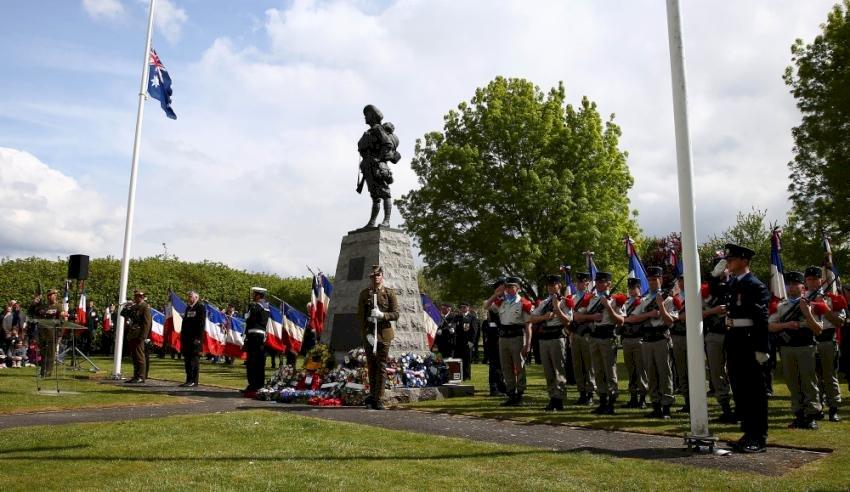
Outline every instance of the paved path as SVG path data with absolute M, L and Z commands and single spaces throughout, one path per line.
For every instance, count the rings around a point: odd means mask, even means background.
M 130 420 L 168 416 L 264 409 L 328 420 L 349 422 L 391 429 L 503 444 L 528 446 L 548 449 L 559 452 L 585 452 L 621 458 L 649 459 L 685 465 L 777 476 L 822 457 L 824 453 L 785 448 L 770 447 L 767 453 L 754 455 L 732 454 L 725 456 L 688 453 L 681 438 L 557 425 L 537 424 L 409 410 L 372 411 L 357 407 L 314 407 L 243 399 L 235 390 L 205 386 L 193 389 L 180 388 L 173 382 L 149 380 L 148 384 L 134 388 L 143 391 L 151 391 L 190 398 L 188 403 L 36 413 L 0 416 L 0 429 L 38 425 L 55 425 L 73 423 Z

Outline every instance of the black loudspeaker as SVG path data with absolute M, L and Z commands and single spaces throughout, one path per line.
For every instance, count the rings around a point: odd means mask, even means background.
M 87 280 L 89 268 L 89 256 L 85 255 L 78 255 L 69 255 L 68 266 L 68 272 L 67 279 L 83 280 Z

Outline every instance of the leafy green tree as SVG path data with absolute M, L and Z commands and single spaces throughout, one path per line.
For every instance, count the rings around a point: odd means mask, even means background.
M 626 163 L 627 153 L 619 149 L 620 130 L 611 117 L 603 122 L 595 103 L 584 97 L 577 108 L 565 103 L 565 90 L 562 84 L 545 94 L 528 80 L 497 78 L 445 116 L 443 132 L 430 132 L 417 142 L 412 165 L 421 186 L 397 200 L 406 228 L 414 236 L 432 278 L 438 278 L 448 299 L 474 299 L 487 294 L 486 281 L 502 274 L 517 275 L 534 285 L 543 274 L 557 271 L 562 263 L 572 264 L 577 272 L 584 269 L 583 251 L 591 249 L 600 268 L 614 271 L 616 279 L 626 271 L 622 238 L 627 234 L 635 236 L 638 229 L 629 208 L 627 193 L 633 182 Z
M 850 235 L 850 188 L 848 182 L 850 147 L 850 47 L 850 0 L 844 0 L 830 11 L 821 33 L 809 44 L 798 38 L 791 47 L 793 65 L 786 68 L 783 78 L 796 100 L 802 115 L 802 123 L 793 129 L 795 158 L 789 163 L 791 183 L 788 188 L 793 202 L 795 218 L 805 230 L 828 233 L 840 244 L 847 242 Z
M 712 236 L 709 240 L 702 244 L 698 248 L 701 263 L 700 268 L 702 272 L 708 272 L 713 268 L 711 262 L 717 251 L 723 251 L 726 243 L 732 243 L 749 248 L 756 252 L 751 264 L 751 269 L 758 278 L 767 283 L 769 279 L 770 251 L 771 246 L 770 242 L 772 227 L 766 220 L 766 211 L 754 209 L 747 213 L 739 212 L 735 224 L 725 231 L 717 235 Z M 783 255 L 784 263 L 788 264 L 788 259 Z

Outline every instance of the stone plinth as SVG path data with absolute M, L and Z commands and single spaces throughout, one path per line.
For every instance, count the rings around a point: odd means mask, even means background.
M 436 400 L 459 397 L 470 397 L 475 395 L 474 385 L 442 385 L 444 386 L 417 388 L 398 388 L 386 391 L 382 400 L 384 404 L 391 405 L 411 403 L 421 401 Z
M 399 303 L 399 320 L 394 322 L 395 338 L 391 345 L 390 356 L 396 356 L 409 351 L 420 353 L 428 352 L 423 312 L 409 236 L 399 229 L 379 227 L 349 232 L 342 240 L 334 281 L 334 288 L 322 341 L 331 345 L 338 359 L 346 352 L 363 344 L 356 321 L 357 302 L 360 291 L 368 286 L 370 281 L 368 275 L 373 264 L 382 264 L 384 271 L 384 285 L 396 291 Z

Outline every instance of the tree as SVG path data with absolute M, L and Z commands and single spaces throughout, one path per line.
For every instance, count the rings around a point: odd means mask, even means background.
M 582 251 L 593 249 L 598 267 L 626 274 L 622 238 L 638 230 L 629 209 L 627 193 L 633 182 L 626 163 L 627 155 L 617 147 L 622 130 L 613 122 L 613 115 L 604 123 L 594 103 L 585 97 L 577 108 L 566 104 L 563 83 L 545 94 L 528 80 L 497 78 L 445 116 L 443 132 L 430 132 L 417 142 L 411 165 L 421 186 L 405 195 L 396 202 L 426 262 L 429 275 L 440 279 L 447 298 L 473 300 L 487 294 L 485 283 L 501 274 L 517 275 L 535 284 L 543 274 L 557 272 L 560 264 L 584 265 Z
M 732 243 L 749 248 L 756 252 L 751 264 L 751 269 L 757 277 L 766 283 L 769 279 L 770 249 L 770 242 L 772 227 L 766 222 L 766 211 L 754 209 L 747 213 L 739 212 L 735 224 L 719 235 L 715 235 L 698 247 L 701 264 L 700 268 L 702 272 L 710 272 L 713 267 L 710 262 L 715 256 L 717 251 L 723 251 L 726 243 Z M 787 258 L 783 255 L 787 267 Z
M 850 187 L 847 186 L 850 154 L 850 54 L 850 0 L 844 0 L 830 11 L 820 34 L 808 45 L 798 38 L 791 47 L 793 66 L 787 67 L 783 78 L 796 100 L 802 115 L 802 123 L 792 131 L 795 144 L 793 161 L 789 163 L 791 183 L 788 188 L 793 202 L 794 214 L 803 229 L 831 235 L 839 244 L 847 242 L 850 235 Z

